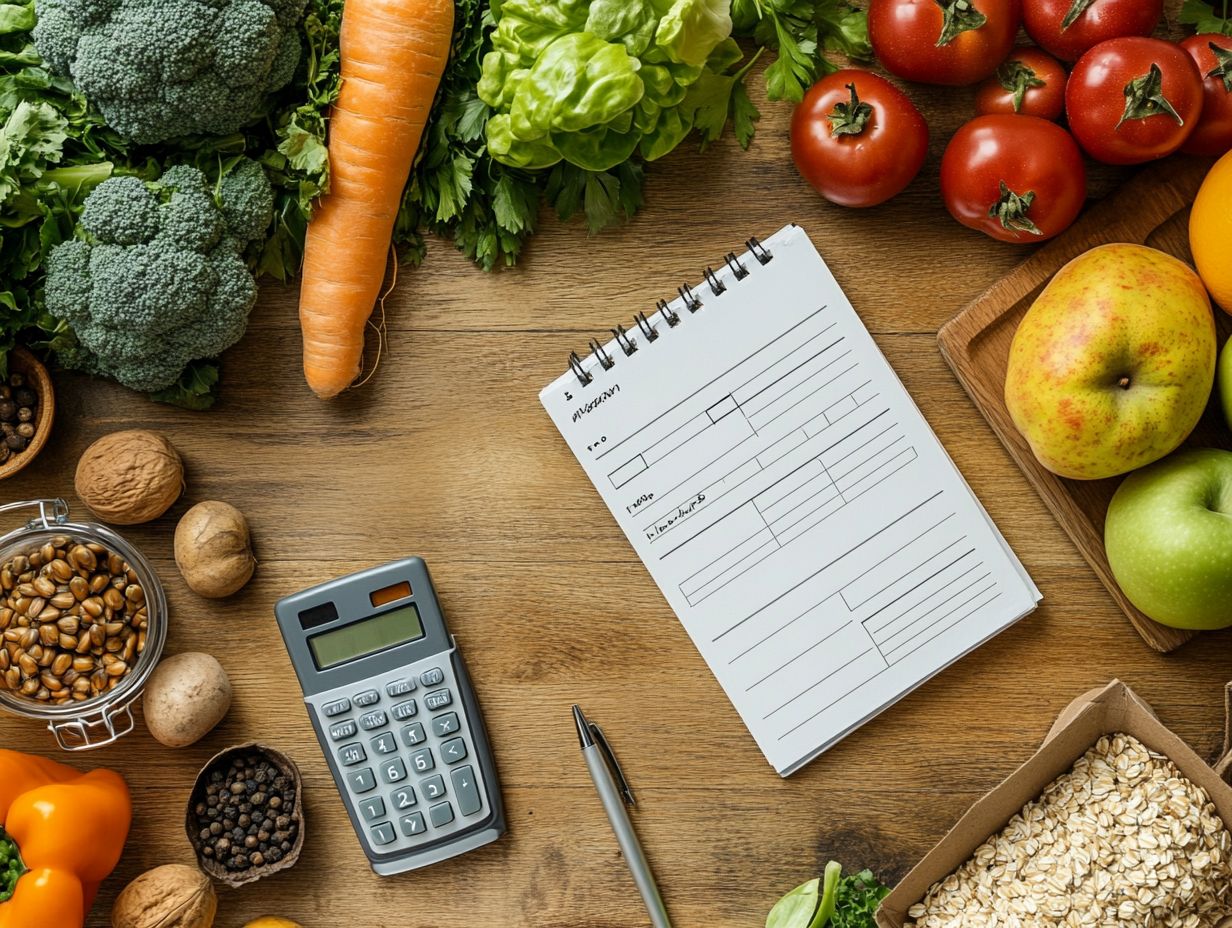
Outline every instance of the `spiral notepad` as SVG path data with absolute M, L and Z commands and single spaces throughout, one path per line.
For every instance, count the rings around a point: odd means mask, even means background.
M 947 455 L 804 232 L 794 224 L 725 258 L 650 312 L 638 312 L 606 342 L 592 341 L 585 355 L 571 354 L 567 371 L 541 393 L 540 399 L 775 770 L 787 776 L 972 649 L 1031 612 L 1041 596 Z

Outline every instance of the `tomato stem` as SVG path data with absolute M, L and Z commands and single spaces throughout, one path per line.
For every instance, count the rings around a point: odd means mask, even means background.
M 831 136 L 838 137 L 844 135 L 859 135 L 864 131 L 874 111 L 870 104 L 859 100 L 854 82 L 844 85 L 850 90 L 850 102 L 838 102 L 829 117 Z
M 1117 130 L 1127 119 L 1146 119 L 1156 115 L 1166 114 L 1172 117 L 1178 125 L 1183 126 L 1185 121 L 1162 93 L 1162 72 L 1158 64 L 1152 63 L 1147 74 L 1133 79 L 1123 88 L 1126 101 L 1124 111 L 1116 126 Z
M 1217 61 L 1216 67 L 1208 72 L 1206 76 L 1216 78 L 1221 80 L 1227 93 L 1232 93 L 1232 49 L 1223 48 L 1212 41 L 1209 46 Z
M 940 47 L 947 45 L 957 36 L 963 32 L 980 28 L 987 22 L 987 17 L 978 10 L 970 0 L 935 0 L 943 12 L 943 27 L 935 46 Z
M 1047 83 L 1038 77 L 1032 68 L 1023 62 L 1015 59 L 1010 59 L 998 67 L 996 74 L 1001 87 L 1012 94 L 1013 109 L 1016 113 L 1020 112 L 1027 91 L 1032 88 L 1044 87 Z
M 1061 31 L 1065 31 L 1076 22 L 1091 4 L 1094 0 L 1074 0 L 1061 23 Z
M 1043 234 L 1027 214 L 1035 198 L 1035 191 L 1029 191 L 1021 196 L 1010 189 L 1003 179 L 1000 183 L 1000 198 L 989 208 L 988 215 L 997 218 L 1004 229 L 1011 231 L 1020 231 L 1039 236 Z

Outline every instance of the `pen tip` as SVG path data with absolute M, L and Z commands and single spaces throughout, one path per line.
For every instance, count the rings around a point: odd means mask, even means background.
M 579 705 L 575 704 L 571 707 L 581 747 L 585 749 L 593 745 L 593 740 L 591 736 L 589 724 Z

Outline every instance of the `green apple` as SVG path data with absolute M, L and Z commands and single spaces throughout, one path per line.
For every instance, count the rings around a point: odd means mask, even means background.
M 1105 546 L 1111 569 L 1123 592 L 1138 609 L 1157 622 L 1178 628 L 1210 630 L 1232 626 L 1232 451 L 1201 449 L 1178 453 L 1128 476 L 1114 494 L 1105 520 Z
M 1013 421 L 1043 465 L 1058 475 L 1080 479 L 1098 479 L 1124 473 L 1158 460 L 1179 446 L 1197 423 L 1210 396 L 1216 368 L 1216 333 L 1209 297 L 1194 269 L 1162 251 L 1135 244 L 1109 244 L 1086 251 L 1060 269 L 1023 317 L 1010 346 L 1004 398 Z
M 1225 418 L 1230 428 L 1232 428 L 1232 338 L 1230 338 L 1225 345 L 1219 357 L 1218 368 L 1218 382 L 1222 407 Z

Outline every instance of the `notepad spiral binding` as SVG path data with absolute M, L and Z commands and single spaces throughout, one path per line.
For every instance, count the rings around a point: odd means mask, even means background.
M 671 328 L 680 323 L 680 315 L 672 309 L 668 300 L 659 299 L 655 311 L 649 318 L 645 312 L 638 312 L 633 320 L 648 344 L 656 340 L 660 335 L 650 319 L 656 314 Z M 638 351 L 636 336 L 619 323 L 611 331 L 620 350 L 627 357 Z M 598 339 L 590 339 L 588 353 L 593 355 L 603 370 L 611 370 L 617 362 Z M 676 289 L 682 304 L 691 314 L 701 310 L 704 304 L 689 284 L 685 283 Z M 718 298 L 727 291 L 727 285 L 720 279 L 710 265 L 703 270 L 703 282 L 699 287 L 708 287 L 713 297 Z M 569 364 L 573 373 L 584 388 L 594 380 L 594 374 L 586 369 L 578 352 L 570 352 Z M 727 253 L 723 258 L 735 281 L 745 280 L 751 272 L 734 251 Z M 745 243 L 748 251 L 759 264 L 763 266 L 773 260 L 773 254 L 755 237 L 750 237 Z

